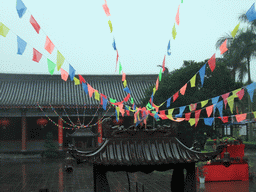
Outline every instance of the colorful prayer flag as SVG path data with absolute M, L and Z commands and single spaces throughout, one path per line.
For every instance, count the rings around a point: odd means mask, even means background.
M 190 81 L 191 85 L 191 87 L 195 87 L 196 75 L 196 73 L 191 79 Z
M 187 106 L 181 106 L 183 107 L 179 107 L 179 114 L 175 115 L 176 119 L 178 117 L 182 117 L 182 115 L 186 107 Z
M 83 88 L 86 94 L 88 94 L 88 87 L 86 83 L 82 83 Z
M 51 40 L 50 40 L 48 36 L 46 36 L 45 48 L 44 46 L 45 50 L 46 50 L 51 54 L 55 46 L 54 45 Z
M 127 82 L 128 81 L 124 80 L 123 85 L 125 88 L 127 86 Z
M 187 83 L 180 89 L 180 93 L 183 95 L 184 95 L 187 87 Z
M 121 74 L 122 68 L 120 60 L 119 63 L 119 74 Z
M 58 72 L 59 70 L 63 64 L 65 59 L 61 53 L 60 53 L 58 49 L 57 54 L 57 68 Z
M 195 126 L 197 126 L 199 120 L 201 109 L 200 109 L 196 111 L 195 112 Z
M 231 96 L 227 99 L 228 103 L 228 104 L 230 108 L 231 113 L 233 114 L 233 110 L 234 100 L 234 96 Z
M 253 97 L 254 91 L 256 87 L 256 82 L 254 82 L 246 86 L 247 91 L 250 96 L 251 102 L 253 102 Z
M 170 57 L 171 54 L 170 47 L 170 39 L 167 47 L 167 53 Z
M 174 41 L 175 39 L 177 34 L 175 26 L 175 22 L 174 25 L 172 29 L 172 34 Z
M 171 96 L 168 100 L 167 98 L 167 108 L 170 107 L 171 98 L 172 98 Z
M 156 90 L 158 90 L 159 82 L 159 78 L 157 78 L 156 85 Z
M 213 105 L 206 107 L 207 115 L 209 118 L 211 116 L 213 109 Z
M 175 20 L 177 24 L 178 25 L 179 25 L 179 21 L 180 23 L 179 18 L 179 10 L 180 6 L 179 4 L 178 9 L 176 15 Z
M 185 113 L 185 120 L 188 121 L 189 121 L 191 114 L 191 112 L 187 113 Z
M 212 126 L 212 124 L 214 120 L 213 116 L 212 118 L 204 118 L 204 121 L 205 125 Z
M 117 54 L 116 60 L 116 64 L 115 73 L 117 69 L 118 56 L 119 58 L 118 50 L 116 50 Z
M 173 101 L 174 103 L 176 99 L 177 99 L 179 95 L 179 91 L 177 92 L 173 95 Z
M 237 122 L 240 122 L 246 119 L 247 114 L 245 113 L 243 114 L 235 115 Z
M 110 28 L 111 33 L 112 33 L 113 29 L 111 21 L 109 19 L 108 23 Z
M 222 44 L 220 47 L 220 52 L 221 54 L 225 53 L 228 49 L 227 48 L 227 38 Z
M 91 98 L 94 91 L 96 91 L 89 85 L 91 84 L 87 84 L 88 88 L 89 96 Z
M 226 109 L 227 101 L 227 99 L 230 93 L 229 91 L 228 93 L 226 93 L 222 95 L 221 95 L 223 99 L 225 105 L 225 109 Z
M 79 76 L 78 74 L 81 85 L 82 83 L 86 83 L 85 79 L 80 75 Z
M 243 98 L 244 94 L 244 89 L 241 89 L 241 90 L 236 93 L 236 94 L 240 100 Z
M 213 72 L 214 68 L 215 70 L 216 63 L 215 54 L 213 54 L 213 56 L 208 60 L 208 64 L 212 72 Z
M 52 61 L 47 58 L 48 68 L 49 73 L 52 75 L 53 75 L 56 65 L 56 64 L 52 62 Z
M 38 34 L 39 34 L 40 28 L 39 24 L 38 24 L 32 15 L 31 14 L 30 21 L 30 22 L 33 27 Z
M 250 22 L 256 19 L 255 2 L 254 4 L 253 2 L 253 5 L 251 7 L 246 13 L 247 18 L 249 21 Z
M 164 59 L 162 64 L 163 72 L 165 71 L 165 59 L 166 55 L 165 54 Z
M 74 79 L 75 85 L 80 85 L 80 83 L 79 79 L 76 78 L 76 77 L 72 78 Z
M 110 16 L 109 8 L 108 8 L 106 0 L 105 0 L 105 4 L 102 5 L 105 12 L 107 16 Z
M 196 110 L 197 104 L 196 102 L 195 104 L 191 104 L 189 105 L 190 111 L 192 111 Z
M 75 71 L 76 71 L 69 63 L 69 75 L 72 82 L 73 80 L 75 75 Z
M 126 75 L 123 71 L 122 76 L 122 81 L 125 81 L 126 79 Z
M 19 18 L 23 18 L 22 17 L 25 13 L 27 9 L 27 8 L 21 0 L 17 0 L 16 4 L 16 8 Z
M 228 116 L 225 116 L 221 117 L 217 117 L 222 120 L 223 123 L 227 123 L 228 121 Z
M 116 49 L 116 47 L 115 38 L 112 44 L 112 45 L 115 51 Z
M 190 127 L 191 126 L 195 125 L 195 118 L 190 118 L 189 123 L 190 123 Z
M 127 87 L 123 89 L 125 92 L 126 90 L 126 92 L 131 94 L 131 93 L 128 87 Z
M 6 37 L 10 29 L 7 27 L 1 22 L 0 23 L 0 35 L 3 35 L 1 36 Z
M 17 37 L 18 49 L 17 54 L 22 55 L 24 52 L 27 45 L 27 43 L 22 39 L 18 36 Z
M 61 78 L 65 81 L 67 81 L 69 74 L 68 76 L 68 72 L 67 72 L 63 69 L 61 67 Z
M 236 25 L 236 26 L 231 33 L 232 37 L 234 38 L 239 28 L 240 23 Z
M 103 97 L 103 109 L 106 110 L 107 100 L 107 99 Z
M 201 84 L 203 88 L 204 79 L 205 75 L 205 72 L 206 64 L 199 70 L 200 80 L 201 78 Z
M 34 48 L 33 49 L 33 59 L 32 60 L 39 63 L 40 59 L 42 58 L 42 54 L 39 52 Z
M 129 100 L 130 96 L 130 94 L 128 94 L 124 99 L 125 103 L 126 102 Z
M 205 101 L 201 101 L 201 108 L 203 108 L 208 102 L 208 100 L 203 100 Z
M 95 100 L 98 100 L 99 102 L 100 98 L 100 95 L 97 90 L 94 92 L 95 96 Z
M 162 77 L 162 69 L 161 67 L 159 74 L 159 81 L 161 81 Z
M 216 106 L 218 108 L 220 116 L 222 117 L 223 115 L 222 116 L 223 106 L 223 101 L 221 101 L 217 103 Z

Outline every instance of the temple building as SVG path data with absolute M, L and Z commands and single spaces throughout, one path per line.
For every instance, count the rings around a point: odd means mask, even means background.
M 0 76 L 0 152 L 15 151 L 37 151 L 44 150 L 43 144 L 46 137 L 47 132 L 52 132 L 54 137 L 55 142 L 59 144 L 59 151 L 68 147 L 68 143 L 66 135 L 74 133 L 74 125 L 81 126 L 81 125 L 94 124 L 101 118 L 110 117 L 114 112 L 114 108 L 108 105 L 106 111 L 103 109 L 100 101 L 94 99 L 94 95 L 90 98 L 83 89 L 82 84 L 77 85 L 69 79 L 66 81 L 62 80 L 60 75 L 12 74 L 6 74 L 2 73 Z M 124 89 L 121 75 L 82 75 L 85 80 L 97 91 L 119 102 L 123 100 L 127 94 Z M 141 99 L 143 99 L 145 90 L 154 85 L 158 75 L 126 75 L 127 85 L 131 92 L 131 96 L 138 107 L 141 103 Z M 88 137 L 86 146 L 90 148 L 96 147 L 103 141 L 99 137 L 97 142 L 93 137 Z M 102 124 L 91 127 L 91 131 L 94 135 L 102 131 Z M 130 125 L 133 120 L 133 116 L 127 116 L 126 113 L 122 120 L 124 124 Z M 131 105 L 130 101 L 123 103 Z

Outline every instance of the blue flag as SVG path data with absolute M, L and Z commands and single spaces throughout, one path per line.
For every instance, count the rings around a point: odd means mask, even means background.
M 82 85 L 84 90 L 87 95 L 88 93 L 88 89 L 87 84 L 82 82 Z M 104 97 L 103 96 L 103 98 L 104 98 Z M 104 101 L 104 100 L 103 99 L 103 101 Z
M 19 16 L 20 19 L 25 13 L 27 9 L 23 2 L 21 0 L 17 0 L 16 5 L 16 9 Z
M 116 49 L 115 38 L 114 41 L 112 45 L 114 49 L 115 51 Z
M 106 98 L 102 97 L 103 99 L 103 109 L 106 110 L 107 102 L 108 100 Z
M 187 106 L 183 106 L 179 108 L 180 110 L 179 114 L 178 114 L 174 117 L 182 117 L 182 115 L 186 107 Z
M 215 105 L 218 101 L 220 96 L 218 96 L 213 98 L 212 99 L 212 103 L 214 106 L 213 113 L 215 113 L 215 111 L 216 105 Z
M 69 73 L 71 81 L 73 81 L 75 75 L 75 71 L 76 71 L 69 63 Z
M 152 92 L 151 99 L 151 106 L 153 102 L 153 94 Z
M 254 2 L 253 4 L 249 10 L 248 10 L 246 14 L 247 18 L 249 21 L 250 22 L 256 19 L 255 4 Z
M 22 55 L 24 52 L 27 45 L 27 43 L 22 39 L 18 36 L 17 36 L 18 50 L 17 54 Z
M 125 109 L 128 110 L 130 109 L 125 105 Z
M 116 120 L 118 123 L 119 119 L 118 121 L 117 111 L 115 110 Z
M 126 87 L 122 90 L 126 91 L 126 92 L 131 94 L 131 93 L 128 87 Z
M 157 120 L 159 120 L 159 117 L 157 113 L 155 113 L 154 118 Z
M 137 109 L 136 108 L 136 105 L 134 103 L 133 105 L 133 110 Z
M 253 97 L 254 91 L 256 87 L 256 83 L 254 82 L 246 86 L 247 91 L 250 96 L 251 102 L 253 102 Z
M 204 118 L 204 121 L 205 125 L 211 126 L 214 120 L 214 117 L 210 117 L 212 118 Z
M 205 74 L 206 63 L 199 71 L 199 73 L 201 81 L 201 86 L 203 87 L 204 80 Z
M 171 54 L 170 49 L 170 39 L 167 47 L 167 53 L 170 57 Z
M 218 109 L 221 117 L 224 115 L 222 113 L 223 109 L 223 100 L 219 102 L 216 104 L 216 106 Z
M 171 98 L 173 97 L 170 97 L 167 101 L 167 108 L 170 107 Z

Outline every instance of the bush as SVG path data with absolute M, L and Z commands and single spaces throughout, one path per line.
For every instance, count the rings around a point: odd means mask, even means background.
M 57 146 L 55 142 L 54 144 L 53 137 L 53 136 L 52 132 L 48 132 L 46 136 L 46 141 L 45 139 L 44 147 L 47 149 L 43 152 L 42 156 L 45 156 L 47 158 L 57 158 L 58 156 L 57 150 Z

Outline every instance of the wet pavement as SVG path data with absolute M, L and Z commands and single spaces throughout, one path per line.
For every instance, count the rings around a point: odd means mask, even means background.
M 91 166 L 84 164 L 74 165 L 74 171 L 68 174 L 65 170 L 65 162 L 63 159 L 57 160 L 45 160 L 38 157 L 36 158 L 14 158 L 10 156 L 4 156 L 0 157 L 0 191 L 3 192 L 7 191 L 16 192 L 22 191 L 27 192 L 37 192 L 41 189 L 47 189 L 51 192 L 89 192 L 93 191 L 93 175 Z M 154 172 L 149 174 L 139 173 L 129 173 L 131 192 L 136 191 L 136 182 L 137 184 L 138 191 L 142 191 L 143 184 L 145 192 L 155 192 L 170 191 L 171 171 L 164 172 Z M 253 181 L 243 181 L 221 182 L 207 182 L 204 184 L 197 183 L 197 191 L 204 192 L 220 192 L 224 191 L 241 192 L 251 192 L 256 191 L 256 179 Z M 109 172 L 107 175 L 109 182 L 111 191 L 129 191 L 129 188 L 127 176 L 125 172 Z M 245 151 L 245 157 L 248 157 L 249 161 L 256 163 L 256 156 L 254 151 Z M 256 171 L 255 166 L 254 169 Z

